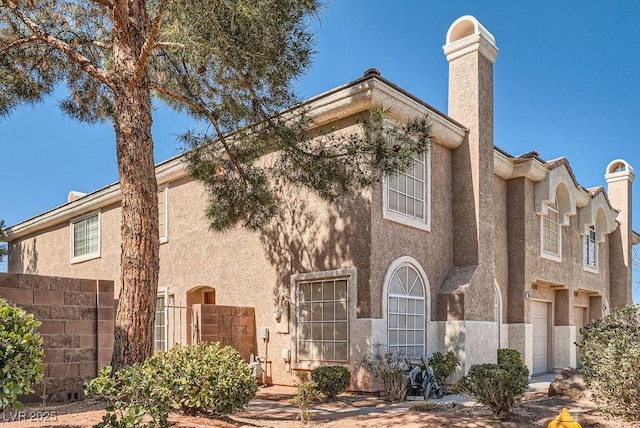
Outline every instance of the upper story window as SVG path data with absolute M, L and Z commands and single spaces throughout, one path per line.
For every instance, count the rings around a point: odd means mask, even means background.
M 159 230 L 160 242 L 166 242 L 168 238 L 168 187 L 161 187 L 158 191 L 158 198 L 159 220 Z
M 428 153 L 415 155 L 413 163 L 409 166 L 405 172 L 397 172 L 388 176 L 384 181 L 384 218 L 424 230 L 429 230 L 429 161 L 429 157 Z
M 597 270 L 597 248 L 598 248 L 596 240 L 595 226 L 590 226 L 587 233 L 584 238 L 584 267 L 590 269 Z
M 557 203 L 553 203 L 548 205 L 547 214 L 542 216 L 541 229 L 542 255 L 559 261 L 561 257 L 561 233 Z
M 71 222 L 71 239 L 72 247 L 71 251 L 72 257 L 72 262 L 78 262 L 95 258 L 100 257 L 100 217 L 98 211 Z

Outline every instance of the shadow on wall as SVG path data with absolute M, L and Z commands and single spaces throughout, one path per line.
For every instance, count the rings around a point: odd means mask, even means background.
M 316 199 L 292 190 L 282 192 L 283 208 L 274 220 L 260 231 L 260 239 L 269 261 L 276 269 L 278 278 L 273 290 L 274 305 L 283 312 L 287 310 L 290 297 L 290 283 L 291 275 L 299 273 L 324 271 L 352 267 L 358 267 L 358 313 L 368 314 L 370 306 L 368 285 L 370 274 L 369 260 L 370 256 L 370 201 L 359 194 L 345 195 L 332 204 L 318 204 L 322 209 L 312 205 Z
M 10 244 L 10 250 L 9 271 L 17 273 L 34 274 L 38 274 L 38 262 L 37 239 L 33 238 L 31 245 L 23 245 L 19 242 Z

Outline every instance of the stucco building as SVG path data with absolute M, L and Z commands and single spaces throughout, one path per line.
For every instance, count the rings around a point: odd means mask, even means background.
M 291 189 L 277 219 L 259 233 L 240 228 L 224 233 L 212 232 L 205 217 L 206 194 L 203 186 L 189 177 L 182 156 L 157 165 L 160 208 L 161 258 L 155 345 L 161 349 L 202 336 L 205 320 L 194 316 L 208 304 L 255 308 L 253 353 L 265 357 L 269 378 L 276 383 L 292 383 L 295 371 L 326 363 L 354 363 L 378 343 L 408 354 L 429 356 L 436 351 L 456 350 L 462 359 L 465 372 L 472 364 L 495 361 L 497 347 L 519 349 L 532 373 L 542 373 L 579 364 L 576 345 L 581 326 L 631 302 L 631 245 L 638 240 L 631 227 L 632 168 L 622 159 L 601 165 L 608 189 L 581 187 L 565 158 L 545 162 L 534 152 L 514 157 L 493 145 L 493 65 L 498 53 L 494 37 L 474 18 L 466 15 L 452 24 L 446 36 L 445 54 L 449 63 L 449 108 L 445 115 L 371 70 L 361 78 L 307 101 L 316 126 L 332 126 L 338 132 L 356 129 L 356 116 L 379 104 L 389 109 L 389 121 L 402 121 L 425 114 L 433 126 L 429 151 L 408 170 L 388 177 L 372 188 L 328 204 L 301 189 Z M 120 238 L 120 191 L 117 183 L 85 195 L 72 193 L 66 204 L 9 228 L 10 272 L 114 280 L 118 289 Z

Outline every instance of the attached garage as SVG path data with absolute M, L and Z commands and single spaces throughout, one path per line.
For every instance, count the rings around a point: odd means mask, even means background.
M 533 343 L 532 347 L 533 353 L 533 363 L 532 374 L 548 373 L 548 303 L 536 301 L 531 301 L 531 318 L 533 338 Z

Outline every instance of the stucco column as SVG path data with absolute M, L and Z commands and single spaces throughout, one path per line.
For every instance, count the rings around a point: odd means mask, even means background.
M 609 236 L 610 304 L 612 308 L 620 308 L 632 303 L 631 265 L 632 261 L 632 240 L 633 236 L 632 225 L 632 185 L 635 175 L 632 168 L 626 161 L 619 159 L 613 161 L 608 165 L 605 176 L 607 183 L 607 194 L 611 204 L 619 213 L 616 219 L 619 223 L 619 227 Z
M 454 265 L 438 295 L 439 317 L 442 321 L 440 335 L 446 349 L 456 349 L 463 358 L 462 369 L 465 374 L 471 365 L 486 362 L 495 362 L 497 349 L 499 345 L 499 330 L 494 319 L 494 284 L 495 280 L 494 257 L 494 206 L 493 202 L 494 170 L 493 119 L 493 65 L 498 53 L 493 36 L 472 16 L 463 16 L 452 24 L 446 36 L 446 44 L 443 49 L 449 63 L 449 101 L 448 114 L 468 128 L 467 138 L 452 154 L 452 210 L 453 224 L 452 243 L 453 249 L 452 260 Z
M 454 236 L 454 262 L 455 266 L 488 265 L 493 264 L 493 226 L 494 222 L 493 205 L 494 144 L 493 139 L 493 65 L 498 53 L 494 38 L 473 16 L 464 16 L 454 22 L 448 32 L 444 51 L 449 63 L 449 83 L 448 114 L 469 128 L 467 139 L 453 154 L 453 171 L 452 175 L 456 191 L 453 196 Z

